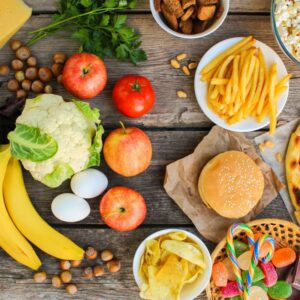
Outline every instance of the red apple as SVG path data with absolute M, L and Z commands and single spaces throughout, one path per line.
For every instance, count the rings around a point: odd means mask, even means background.
M 150 140 L 148 136 L 141 130 L 137 128 L 125 128 L 123 124 L 122 125 L 123 128 L 116 129 L 111 132 L 106 139 L 104 143 L 103 151 L 104 157 L 109 167 L 117 173 L 126 177 L 134 176 L 146 170 L 150 164 L 152 157 L 152 145 Z
M 94 97 L 98 95 L 104 88 L 106 84 L 107 80 L 107 74 L 105 65 L 103 61 L 97 56 L 93 54 L 87 53 L 79 53 L 71 56 L 66 62 L 63 71 L 63 85 L 70 93 L 76 97 L 83 99 L 89 99 Z
M 121 186 L 117 186 L 112 188 L 105 194 L 101 200 L 99 207 L 101 216 L 104 222 L 110 227 L 118 231 L 124 232 L 133 230 L 137 228 L 145 219 L 147 210 L 145 201 L 143 197 L 136 191 L 132 189 L 125 187 Z

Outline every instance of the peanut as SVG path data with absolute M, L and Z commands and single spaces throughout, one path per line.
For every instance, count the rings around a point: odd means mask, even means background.
M 264 143 L 260 143 L 258 146 L 260 151 L 263 152 L 265 151 L 265 144 Z
M 275 155 L 275 157 L 278 162 L 282 162 L 282 157 L 281 153 L 277 152 Z
M 187 54 L 185 53 L 181 53 L 176 56 L 176 57 L 178 61 L 184 60 L 187 56 Z
M 187 76 L 191 75 L 190 74 L 190 71 L 187 66 L 183 66 L 182 69 L 183 73 Z
M 273 148 L 275 146 L 273 141 L 268 140 L 264 142 L 265 147 L 269 148 Z
M 196 69 L 197 65 L 197 63 L 196 62 L 192 62 L 188 64 L 188 68 L 191 70 Z
M 179 63 L 176 59 L 172 59 L 170 62 L 171 66 L 176 69 L 179 69 L 180 68 L 180 64 Z
M 183 91 L 180 90 L 176 92 L 177 96 L 180 98 L 187 98 L 187 93 Z

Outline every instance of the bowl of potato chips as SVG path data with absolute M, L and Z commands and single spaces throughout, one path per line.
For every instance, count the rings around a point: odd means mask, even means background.
M 170 299 L 190 300 L 195 298 L 203 292 L 209 282 L 212 269 L 212 263 L 209 251 L 203 242 L 195 235 L 187 231 L 179 229 L 165 229 L 152 234 L 142 242 L 136 251 L 133 262 L 133 271 L 135 280 L 140 289 L 140 297 L 144 299 Z

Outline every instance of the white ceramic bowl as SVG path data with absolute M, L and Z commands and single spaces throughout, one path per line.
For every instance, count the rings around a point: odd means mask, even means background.
M 197 244 L 199 245 L 202 251 L 207 267 L 205 271 L 197 279 L 197 280 L 191 283 L 184 286 L 181 292 L 180 299 L 183 300 L 191 300 L 195 298 L 202 293 L 205 289 L 209 282 L 211 275 L 212 267 L 212 263 L 210 254 L 207 248 L 203 242 L 194 234 L 184 230 L 180 229 L 165 229 L 154 233 L 149 236 L 144 240 L 142 242 L 136 250 L 133 262 L 133 272 L 135 280 L 138 286 L 141 287 L 145 279 L 139 275 L 139 267 L 141 258 L 145 251 L 146 240 L 155 239 L 162 235 L 172 232 L 176 231 L 177 232 L 183 232 L 191 239 Z
M 154 4 L 154 0 L 149 0 L 150 2 L 150 6 L 151 12 L 155 20 L 161 28 L 167 32 L 172 35 L 180 38 L 191 39 L 195 39 L 207 36 L 217 30 L 222 24 L 226 18 L 228 13 L 230 4 L 230 0 L 221 0 L 221 4 L 224 8 L 223 12 L 220 18 L 216 19 L 214 23 L 208 28 L 204 31 L 200 33 L 196 34 L 186 34 L 177 32 L 171 29 L 167 24 L 164 19 L 163 15 L 155 10 Z
M 194 87 L 196 98 L 199 105 L 203 112 L 212 122 L 225 129 L 237 132 L 249 132 L 260 129 L 267 126 L 270 122 L 268 116 L 259 124 L 255 119 L 251 117 L 231 125 L 228 124 L 207 106 L 207 83 L 201 80 L 201 70 L 212 60 L 226 49 L 240 41 L 243 37 L 236 37 L 221 41 L 209 49 L 202 57 L 195 72 Z M 266 65 L 268 68 L 274 63 L 276 63 L 278 68 L 278 73 L 277 77 L 281 78 L 288 74 L 285 65 L 277 53 L 271 48 L 265 44 L 259 41 L 256 41 L 255 47 L 260 48 L 265 58 Z M 280 96 L 277 103 L 277 116 L 280 114 L 284 107 L 288 98 L 289 88 L 289 83 L 286 83 L 287 88 Z

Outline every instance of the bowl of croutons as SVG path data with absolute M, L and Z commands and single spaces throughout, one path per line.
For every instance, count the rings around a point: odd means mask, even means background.
M 150 8 L 154 18 L 160 27 L 167 32 L 177 37 L 189 39 L 193 39 L 206 36 L 217 30 L 223 23 L 228 13 L 230 0 L 150 0 Z

